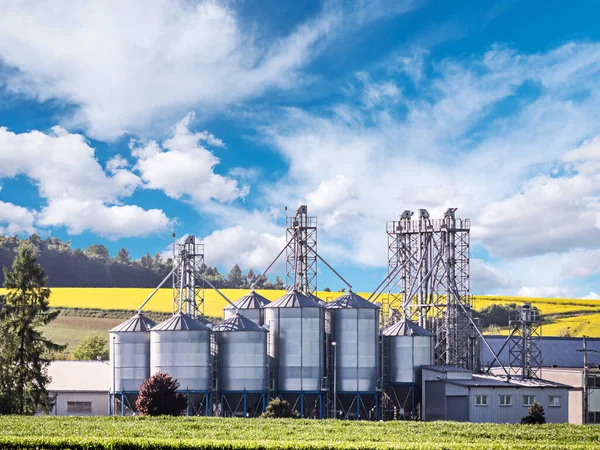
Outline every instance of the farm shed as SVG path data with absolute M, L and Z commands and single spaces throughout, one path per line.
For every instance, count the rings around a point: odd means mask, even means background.
M 508 378 L 496 376 L 474 375 L 467 370 L 445 366 L 424 366 L 422 371 L 423 389 L 423 420 L 429 421 L 444 420 L 497 423 L 518 423 L 527 413 L 528 408 L 534 400 L 544 407 L 547 423 L 568 423 L 569 387 L 562 384 L 536 379 Z
M 110 366 L 107 362 L 99 361 L 53 361 L 48 368 L 48 373 L 51 378 L 48 388 L 51 397 L 55 399 L 54 406 L 50 414 L 61 416 L 109 415 L 109 388 Z
M 567 385 L 572 388 L 569 393 L 569 423 L 579 424 L 586 423 L 600 423 L 600 338 L 587 338 L 588 360 L 588 372 L 586 377 L 583 365 L 584 358 L 582 338 L 565 337 L 541 337 L 542 353 L 542 366 L 540 372 L 541 377 L 546 380 Z M 491 336 L 486 338 L 495 352 L 499 351 L 506 336 Z M 487 349 L 482 347 L 481 358 L 484 367 L 490 364 L 492 360 L 491 354 Z M 510 357 L 506 348 L 499 356 L 502 363 L 508 364 Z M 492 367 L 492 373 L 501 374 L 503 370 L 499 367 Z M 587 397 L 587 404 L 583 401 Z M 587 414 L 587 421 L 583 420 Z

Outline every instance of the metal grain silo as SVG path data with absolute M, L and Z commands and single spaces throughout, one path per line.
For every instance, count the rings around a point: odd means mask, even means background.
M 229 305 L 224 308 L 224 318 L 227 319 L 236 315 L 237 312 L 241 313 L 246 318 L 253 321 L 259 325 L 263 325 L 264 321 L 264 314 L 263 307 L 270 303 L 269 300 L 252 290 L 251 292 L 237 300 L 232 304 L 236 306 Z
M 218 383 L 221 394 L 221 415 L 228 415 L 256 416 L 263 412 L 266 405 L 266 397 L 268 385 L 267 370 L 267 330 L 261 327 L 254 322 L 239 314 L 235 314 L 214 327 L 218 352 Z
M 152 328 L 150 332 L 150 359 L 151 365 L 150 370 L 151 374 L 160 373 L 166 373 L 180 382 L 180 391 L 193 392 L 209 392 L 211 388 L 211 368 L 210 331 L 208 327 L 184 313 L 179 313 Z
M 342 393 L 373 393 L 377 390 L 380 367 L 379 346 L 379 333 L 380 307 L 350 291 L 331 302 L 326 306 L 332 315 L 332 340 L 336 342 L 336 363 L 337 392 Z
M 138 392 L 140 384 L 150 376 L 150 329 L 157 324 L 142 314 L 137 314 L 130 319 L 109 331 L 110 361 L 113 369 L 111 376 L 111 392 Z
M 420 367 L 424 365 L 430 365 L 434 363 L 433 352 L 433 334 L 411 321 L 403 320 L 386 328 L 383 332 L 384 337 L 389 354 L 389 383 L 416 383 L 420 381 Z
M 325 308 L 311 298 L 297 290 L 292 290 L 273 302 L 265 306 L 265 323 L 269 328 L 270 333 L 269 356 L 274 359 L 275 369 L 275 390 L 285 398 L 286 393 L 292 394 L 290 400 L 294 408 L 299 410 L 302 416 L 323 416 L 322 385 L 325 372 L 324 344 L 325 340 L 324 322 Z M 314 411 L 309 409 L 309 405 L 318 405 Z

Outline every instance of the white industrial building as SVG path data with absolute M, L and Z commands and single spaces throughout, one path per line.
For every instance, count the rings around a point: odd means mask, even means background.
M 47 388 L 50 395 L 55 400 L 51 415 L 68 416 L 109 415 L 109 380 L 111 369 L 109 363 L 102 361 L 52 361 L 48 368 L 48 374 L 51 380 Z
M 529 406 L 535 401 L 543 406 L 547 423 L 567 423 L 569 415 L 569 387 L 562 384 L 536 379 L 510 378 L 487 375 L 474 375 L 468 370 L 455 367 L 438 365 L 422 367 L 423 399 L 424 405 L 422 419 L 426 421 L 445 420 L 484 423 L 520 423 L 521 419 L 527 415 Z
M 541 337 L 541 346 L 543 350 L 539 373 L 540 377 L 546 380 L 567 385 L 571 387 L 569 394 L 569 423 L 578 424 L 586 423 L 593 424 L 600 424 L 600 338 L 587 338 L 587 349 L 585 357 L 587 361 L 587 367 L 584 367 L 584 347 L 582 338 L 562 337 Z M 510 355 L 506 348 L 502 351 L 502 345 L 506 338 L 502 336 L 488 336 L 487 341 L 491 347 L 498 355 L 500 362 L 506 366 L 510 361 Z M 482 347 L 481 359 L 484 366 L 491 366 L 491 372 L 498 374 L 503 372 L 497 362 L 493 363 L 493 357 L 487 348 Z

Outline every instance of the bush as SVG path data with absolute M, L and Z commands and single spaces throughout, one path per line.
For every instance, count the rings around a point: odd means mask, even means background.
M 528 415 L 521 419 L 521 424 L 543 424 L 546 422 L 545 417 L 545 413 L 542 405 L 536 402 L 532 402 L 534 403 L 529 407 L 528 411 Z
M 163 415 L 170 415 L 174 416 L 179 415 L 183 412 L 187 405 L 187 401 L 184 395 L 177 392 L 180 383 L 165 373 L 158 373 L 145 380 L 141 385 L 136 403 L 136 407 L 140 415 L 156 416 Z
M 96 333 L 84 337 L 73 352 L 73 358 L 76 360 L 96 360 L 99 356 L 100 359 L 105 361 L 109 359 L 108 339 L 107 338 Z
M 293 411 L 288 401 L 279 398 L 275 398 L 270 401 L 261 417 L 266 418 L 295 418 L 299 417 L 298 411 Z

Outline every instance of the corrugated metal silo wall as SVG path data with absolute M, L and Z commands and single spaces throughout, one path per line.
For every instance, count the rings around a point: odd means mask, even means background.
M 210 331 L 202 330 L 189 330 L 173 331 L 150 331 L 151 351 L 151 375 L 160 372 L 168 374 L 179 381 L 181 391 L 209 391 L 211 387 Z

